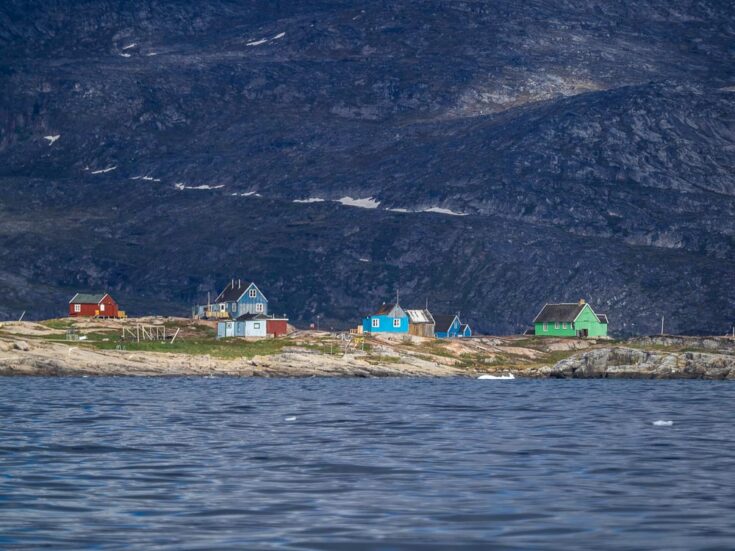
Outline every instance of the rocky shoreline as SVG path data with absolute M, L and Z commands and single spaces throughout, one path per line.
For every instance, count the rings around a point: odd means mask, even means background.
M 196 341 L 196 336 L 208 328 L 180 318 L 147 322 L 184 324 L 189 340 L 209 347 L 210 352 L 183 353 L 175 347 L 164 345 L 157 351 L 128 349 L 114 346 L 119 325 L 106 326 L 101 322 L 68 322 L 97 341 L 64 342 L 65 330 L 28 322 L 0 324 L 0 376 L 225 376 L 248 377 L 477 377 L 484 374 L 503 375 L 513 374 L 517 378 L 603 378 L 735 380 L 735 340 L 724 337 L 677 337 L 663 336 L 635 338 L 621 343 L 574 339 L 530 339 L 522 337 L 486 337 L 449 341 L 415 338 L 405 339 L 373 339 L 368 346 L 338 352 L 340 340 L 334 334 L 300 331 L 281 342 L 271 352 L 258 354 L 257 343 L 241 341 L 228 344 L 232 357 L 222 357 L 217 340 Z

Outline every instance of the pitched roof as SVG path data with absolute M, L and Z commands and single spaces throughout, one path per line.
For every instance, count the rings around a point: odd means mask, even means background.
M 597 317 L 600 322 L 601 323 L 608 324 L 608 319 L 606 315 L 604 314 L 597 314 Z
M 74 303 L 79 304 L 99 304 L 108 293 L 78 293 L 70 300 L 70 304 Z
M 410 310 L 406 310 L 407 315 L 408 313 L 410 323 L 415 324 L 430 324 L 434 323 L 434 319 L 431 313 L 426 309 L 412 309 Z
M 434 315 L 435 325 L 435 332 L 447 332 L 456 318 L 457 318 L 457 315 Z
M 462 333 L 467 332 L 465 331 L 469 329 L 469 325 L 467 324 L 462 324 L 460 328 L 460 332 Z
M 237 302 L 247 290 L 252 286 L 259 290 L 255 284 L 251 282 L 245 282 L 241 280 L 231 280 L 220 294 L 215 298 L 215 303 L 230 302 Z M 268 300 L 264 297 L 263 297 L 266 301 Z
M 395 303 L 385 303 L 372 315 L 387 315 L 391 313 L 392 312 L 396 305 Z
M 546 304 L 542 310 L 534 320 L 534 323 L 559 322 L 573 322 L 586 305 L 586 303 L 582 304 L 576 303 L 561 303 L 559 304 Z

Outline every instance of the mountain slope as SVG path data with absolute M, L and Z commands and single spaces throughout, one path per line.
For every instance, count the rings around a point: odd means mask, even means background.
M 479 330 L 521 331 L 544 302 L 587 297 L 610 315 L 613 332 L 653 331 L 665 313 L 674 332 L 722 332 L 728 329 L 735 303 L 735 78 L 733 71 L 734 8 L 722 2 L 575 2 L 445 1 L 360 4 L 352 1 L 248 2 L 27 2 L 12 0 L 0 7 L 0 173 L 0 278 L 7 290 L 0 299 L 0 316 L 13 316 L 26 309 L 35 317 L 61 312 L 66 294 L 78 288 L 106 287 L 116 291 L 130 312 L 183 312 L 233 276 L 255 278 L 273 300 L 302 322 L 319 316 L 341 327 L 400 289 L 404 301 L 462 310 Z

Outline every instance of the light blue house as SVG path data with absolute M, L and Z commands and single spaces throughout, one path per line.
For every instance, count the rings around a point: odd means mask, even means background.
M 472 337 L 472 332 L 468 324 L 463 324 L 458 315 L 434 315 L 435 323 L 435 336 L 438 338 L 453 338 Z
M 393 304 L 383 304 L 379 310 L 371 315 L 364 318 L 362 323 L 363 333 L 370 334 L 382 333 L 401 334 L 407 334 L 409 331 L 409 317 L 403 309 L 397 302 Z
M 267 336 L 267 330 L 268 316 L 261 314 L 245 314 L 233 320 L 222 320 L 218 322 L 217 329 L 217 339 L 232 337 L 259 337 L 263 338 Z
M 256 285 L 253 283 L 248 284 L 241 281 L 233 279 L 218 296 L 211 307 L 212 315 L 209 317 L 227 317 L 235 319 L 246 314 L 268 314 L 268 300 Z

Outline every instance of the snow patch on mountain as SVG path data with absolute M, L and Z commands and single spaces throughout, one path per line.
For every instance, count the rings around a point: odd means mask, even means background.
M 116 165 L 104 169 L 94 170 L 96 171 L 91 171 L 90 174 L 95 175 L 107 173 L 111 172 L 117 169 Z
M 183 183 L 176 183 L 174 187 L 179 191 L 186 190 L 215 190 L 220 189 L 225 187 L 224 185 L 220 185 L 212 186 L 206 184 L 195 186 L 190 186 Z
M 374 209 L 379 208 L 380 202 L 375 200 L 371 197 L 363 198 L 354 198 L 347 196 L 335 200 L 345 206 L 357 207 L 359 208 Z

